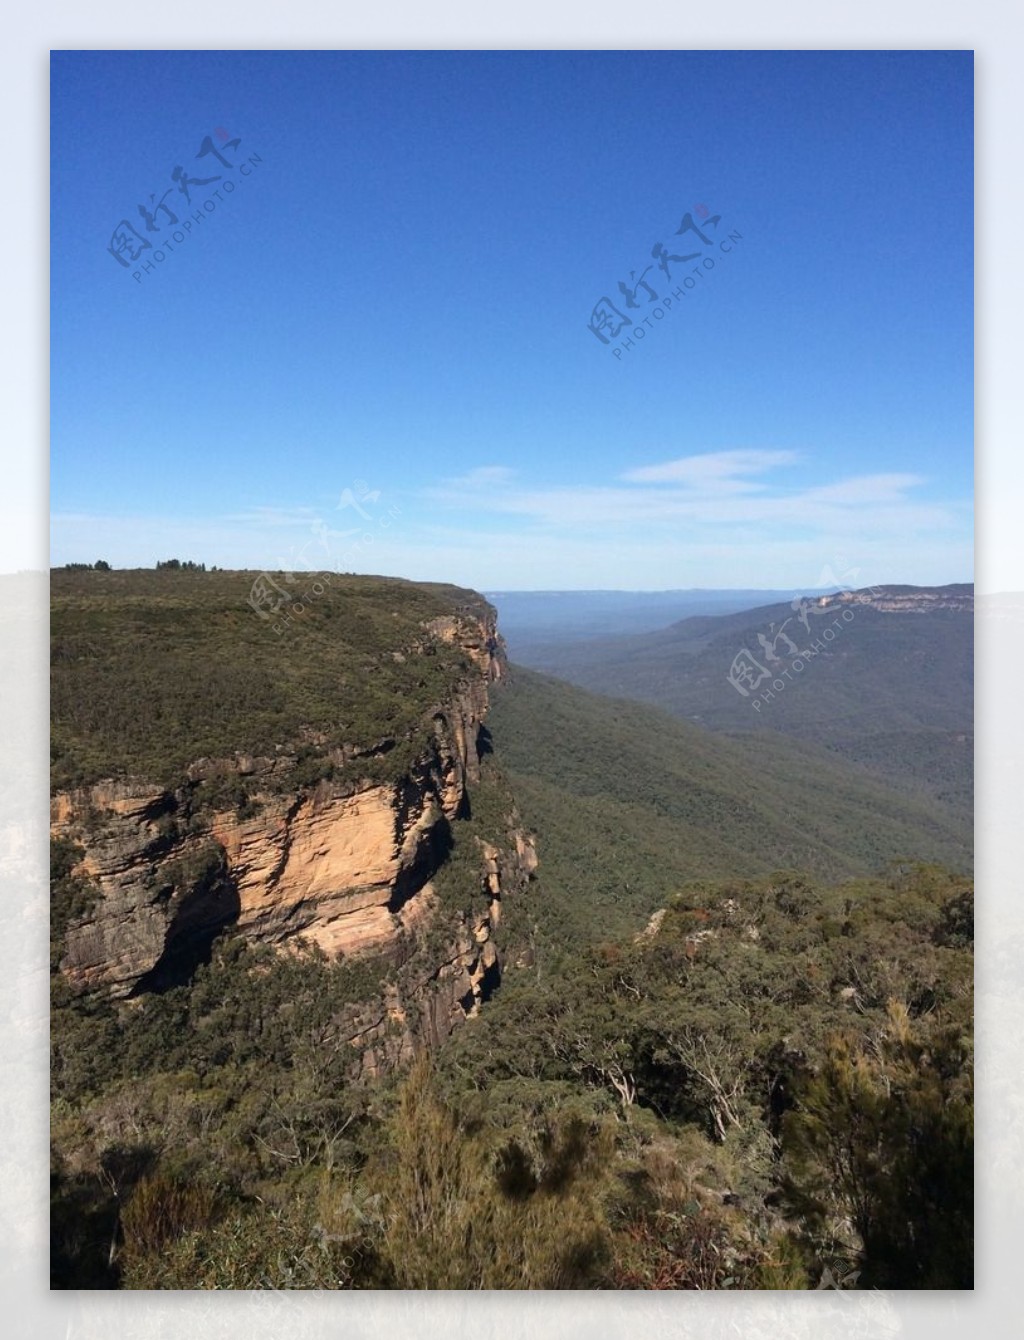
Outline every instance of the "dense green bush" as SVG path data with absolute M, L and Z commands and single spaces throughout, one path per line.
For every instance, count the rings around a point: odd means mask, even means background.
M 814 1288 L 828 1278 L 848 1287 L 969 1288 L 972 1268 L 971 949 L 943 942 L 968 902 L 964 882 L 933 867 L 904 864 L 884 878 L 825 887 L 785 871 L 764 880 L 692 883 L 668 906 L 656 932 L 590 947 L 508 973 L 502 991 L 405 1079 L 352 1083 L 343 1007 L 381 983 L 314 953 L 283 957 L 226 939 L 192 985 L 117 1007 L 65 1000 L 55 1019 L 54 1278 L 87 1287 L 149 1287 L 514 1288 Z
M 110 571 L 98 582 L 90 572 L 56 571 L 51 575 L 52 651 L 51 663 L 52 783 L 55 789 L 83 785 L 105 777 L 135 776 L 171 787 L 179 785 L 185 768 L 200 758 L 230 758 L 237 754 L 275 756 L 304 749 L 303 762 L 314 781 L 320 774 L 317 759 L 344 745 L 367 747 L 389 738 L 400 746 L 416 735 L 418 748 L 432 711 L 470 666 L 463 648 L 427 634 L 426 623 L 463 606 L 485 614 L 490 608 L 470 592 L 391 579 L 329 574 L 321 595 L 301 603 L 303 612 L 263 617 L 247 603 L 257 573 L 195 571 L 182 564 L 159 571 Z M 354 778 L 368 770 L 395 777 L 409 761 L 407 751 L 398 748 L 352 764 Z M 317 574 L 297 574 L 295 591 L 305 590 Z M 290 593 L 284 573 L 276 575 L 281 592 Z

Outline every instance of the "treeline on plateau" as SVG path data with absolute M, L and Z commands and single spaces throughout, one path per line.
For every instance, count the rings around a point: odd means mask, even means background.
M 443 1046 L 401 1074 L 363 1084 L 352 1080 L 352 1049 L 335 1027 L 343 1002 L 373 981 L 373 965 L 332 965 L 316 954 L 280 956 L 228 937 L 190 986 L 116 1005 L 78 996 L 55 974 L 52 1200 L 53 1282 L 55 1288 L 968 1288 L 973 1282 L 972 895 L 969 884 L 933 866 L 901 865 L 882 877 L 822 889 L 788 873 L 757 881 L 687 887 L 642 935 L 585 949 L 547 946 L 529 966 L 507 971 L 501 992 Z
M 190 560 L 173 559 L 156 561 L 155 570 L 191 571 L 200 572 L 206 572 L 206 564 Z M 111 565 L 108 561 L 101 559 L 92 564 L 85 562 L 68 562 L 63 565 L 63 571 L 112 571 Z M 215 566 L 210 570 L 215 572 L 219 569 Z

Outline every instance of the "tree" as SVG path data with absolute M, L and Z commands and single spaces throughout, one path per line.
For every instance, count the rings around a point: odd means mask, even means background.
M 588 1288 L 598 1283 L 607 1255 L 607 1230 L 596 1196 L 611 1150 L 610 1133 L 568 1119 L 559 1129 L 539 1133 L 539 1153 L 532 1156 L 517 1140 L 506 1140 L 498 1149 L 482 1134 L 468 1131 L 438 1096 L 428 1059 L 419 1060 L 402 1087 L 398 1111 L 390 1124 L 390 1145 L 376 1173 L 384 1207 L 383 1251 L 392 1268 L 397 1287 L 412 1289 Z
M 717 1139 L 724 1142 L 728 1126 L 738 1128 L 742 1125 L 739 1109 L 751 1060 L 742 1050 L 723 1036 L 710 1035 L 691 1028 L 685 1028 L 678 1035 L 667 1037 L 665 1046 L 669 1054 L 681 1063 L 697 1090 L 703 1094 Z
M 844 1241 L 850 1257 L 860 1257 L 862 1288 L 970 1288 L 973 1284 L 973 1100 L 964 1040 L 957 1029 L 940 1026 L 927 1030 L 897 1002 L 890 1002 L 888 1025 L 868 1040 L 840 1034 L 830 1038 L 821 1070 L 807 1083 L 795 1109 L 785 1118 L 783 1143 L 791 1176 L 787 1189 L 791 1201 L 819 1242 L 843 1240 L 843 1224 L 853 1228 L 857 1241 Z

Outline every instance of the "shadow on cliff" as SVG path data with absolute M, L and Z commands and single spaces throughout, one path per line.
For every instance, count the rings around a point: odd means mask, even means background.
M 182 890 L 172 887 L 167 895 L 171 905 L 164 950 L 152 968 L 141 976 L 130 993 L 130 998 L 149 993 L 160 994 L 176 987 L 190 984 L 198 968 L 210 962 L 214 943 L 221 932 L 237 920 L 240 910 L 240 896 L 222 848 L 217 847 L 215 853 L 204 853 L 205 863 L 202 869 L 194 872 Z
M 445 816 L 437 821 L 421 838 L 412 862 L 399 871 L 387 907 L 392 914 L 397 913 L 411 898 L 415 896 L 448 860 L 454 847 L 454 838 L 450 822 Z

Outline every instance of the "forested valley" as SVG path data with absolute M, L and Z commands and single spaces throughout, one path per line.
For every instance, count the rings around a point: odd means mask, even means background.
M 234 613 L 235 575 L 175 569 L 150 574 L 71 572 L 55 584 L 54 831 L 51 852 L 52 1115 L 52 1286 L 61 1289 L 961 1289 L 973 1286 L 973 881 L 960 817 L 794 741 L 725 738 L 642 705 L 620 703 L 506 664 L 485 602 L 455 589 L 350 578 L 312 613 L 305 641 L 275 639 Z M 394 790 L 405 863 L 384 880 L 378 920 L 394 937 L 360 953 L 331 952 L 321 924 L 340 904 L 309 913 L 317 863 L 284 921 L 249 911 L 244 851 L 280 811 L 297 847 L 296 814 L 344 815 L 336 832 L 365 834 L 367 801 Z M 122 830 L 132 804 L 146 844 L 129 862 Z M 176 656 L 179 689 L 139 698 L 165 671 Z M 116 899 L 132 935 L 102 917 Z M 365 918 L 370 876 L 360 875 L 356 913 Z M 475 748 L 460 754 L 463 723 L 475 723 Z M 235 758 L 235 769 L 192 766 L 201 759 Z M 227 888 L 236 900 L 215 917 L 208 911 Z M 486 727 L 477 701 L 487 679 Z

